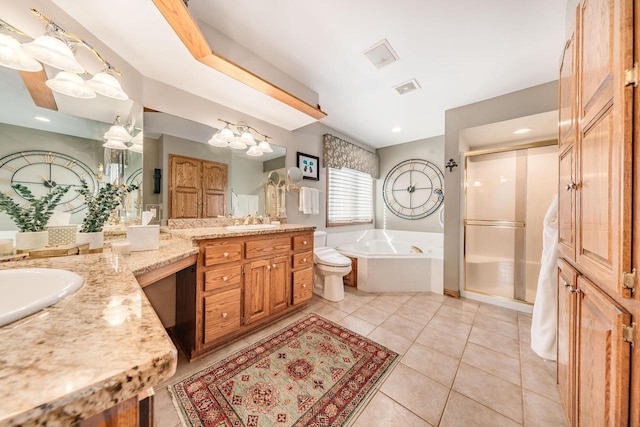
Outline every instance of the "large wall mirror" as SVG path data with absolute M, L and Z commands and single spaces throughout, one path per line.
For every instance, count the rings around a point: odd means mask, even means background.
M 38 107 L 26 86 L 20 72 L 0 66 L 0 166 L 0 191 L 11 195 L 17 200 L 22 200 L 10 186 L 14 183 L 20 183 L 28 187 L 36 197 L 43 195 L 56 186 L 72 186 L 57 210 L 70 215 L 59 215 L 71 224 L 80 224 L 86 213 L 83 201 L 74 190 L 83 178 L 93 190 L 106 182 L 136 184 L 140 188 L 131 193 L 120 212 L 114 215 L 113 224 L 136 221 L 143 209 L 142 198 L 143 191 L 142 172 L 143 161 L 142 148 L 142 108 L 131 100 L 116 100 L 99 96 L 92 99 L 80 99 L 54 93 L 55 109 Z M 122 123 L 134 138 L 135 145 L 126 150 L 116 150 L 103 147 L 104 142 L 103 136 L 116 119 L 120 115 Z M 0 231 L 16 230 L 15 226 L 6 213 L 0 213 Z M 45 68 L 47 75 L 54 75 L 57 70 Z
M 208 218 L 220 215 L 240 217 L 257 214 L 277 218 L 286 216 L 286 208 L 284 204 L 284 180 L 286 148 L 271 143 L 273 152 L 254 157 L 247 155 L 245 150 L 215 147 L 208 144 L 215 130 L 213 127 L 161 112 L 144 112 L 145 154 L 145 169 L 157 168 L 162 170 L 162 194 L 153 194 L 149 185 L 145 191 L 145 204 L 154 203 L 161 204 L 166 218 Z M 206 170 L 207 165 L 221 165 L 222 169 L 226 169 L 226 178 L 218 190 L 225 192 L 224 208 L 217 211 L 205 208 L 207 188 L 195 188 L 199 185 L 205 186 L 206 176 L 201 172 L 202 179 L 193 180 L 194 184 L 189 184 L 188 175 L 199 168 Z M 172 198 L 181 197 L 181 211 L 171 204 Z M 175 167 L 176 158 L 183 161 L 187 166 Z M 182 185 L 185 189 L 185 194 L 176 195 Z M 189 204 L 193 205 L 192 209 L 183 208 Z M 198 200 L 203 207 L 197 208 Z M 154 158 L 156 163 L 150 165 Z M 203 193 L 194 196 L 199 191 Z

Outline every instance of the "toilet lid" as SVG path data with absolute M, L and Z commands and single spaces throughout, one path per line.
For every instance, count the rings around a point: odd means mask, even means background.
M 332 248 L 328 247 L 323 247 L 319 248 L 314 248 L 314 256 L 316 263 L 317 263 L 329 266 L 340 267 L 344 267 L 351 266 L 351 260 L 338 252 Z

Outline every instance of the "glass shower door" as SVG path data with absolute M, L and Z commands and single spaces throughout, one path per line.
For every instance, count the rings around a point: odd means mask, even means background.
M 467 153 L 466 160 L 465 273 L 465 290 L 494 296 L 534 303 L 542 248 L 542 221 L 550 203 L 557 191 L 557 145 L 478 154 Z

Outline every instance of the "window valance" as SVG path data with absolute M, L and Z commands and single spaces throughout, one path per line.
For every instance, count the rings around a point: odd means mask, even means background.
M 325 134 L 323 141 L 323 148 L 324 166 L 339 169 L 344 167 L 366 173 L 370 174 L 373 178 L 379 178 L 379 159 L 377 155 L 345 140 L 329 134 Z

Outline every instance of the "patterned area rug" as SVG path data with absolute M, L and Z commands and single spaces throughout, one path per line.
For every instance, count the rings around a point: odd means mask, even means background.
M 366 338 L 317 315 L 311 314 L 298 322 L 169 387 L 175 404 L 186 425 L 197 426 L 340 426 L 350 421 L 370 396 L 375 386 L 397 361 L 398 354 Z

